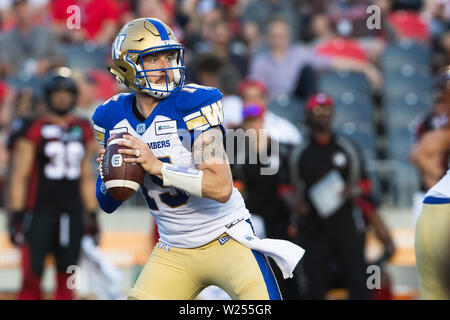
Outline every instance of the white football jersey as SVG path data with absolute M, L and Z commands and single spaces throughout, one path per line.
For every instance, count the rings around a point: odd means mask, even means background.
M 430 196 L 430 197 L 441 198 L 446 198 L 450 199 L 450 170 L 448 170 L 445 175 L 441 178 L 439 182 L 434 185 L 426 194 L 425 197 Z
M 156 157 L 165 162 L 186 166 L 194 168 L 194 163 L 191 148 L 193 141 L 198 134 L 215 126 L 219 126 L 222 130 L 223 114 L 221 100 L 222 94 L 215 88 L 203 87 L 195 85 L 187 85 L 180 91 L 171 94 L 168 98 L 161 100 L 149 117 L 142 122 L 137 119 L 132 110 L 135 93 L 120 94 L 115 96 L 97 108 L 93 116 L 95 134 L 100 143 L 104 145 L 112 133 L 125 131 L 147 143 Z M 213 240 L 226 231 L 225 225 L 241 218 L 248 218 L 250 215 L 238 190 L 234 187 L 231 197 L 228 202 L 222 203 L 212 200 L 191 195 L 185 191 L 174 187 L 163 187 L 162 180 L 147 173 L 140 190 L 157 224 L 161 240 L 171 246 L 183 248 L 193 248 L 201 246 Z

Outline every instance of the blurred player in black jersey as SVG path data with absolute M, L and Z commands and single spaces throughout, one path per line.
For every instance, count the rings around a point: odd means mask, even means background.
M 48 113 L 34 120 L 24 134 L 16 140 L 12 158 L 12 170 L 9 189 L 9 229 L 12 242 L 18 246 L 26 242 L 25 251 L 29 249 L 29 254 L 23 255 L 24 261 L 22 261 L 23 277 L 22 285 L 18 299 L 41 299 L 40 285 L 44 267 L 44 261 L 47 254 L 52 253 L 55 259 L 57 273 L 55 299 L 73 299 L 73 288 L 68 287 L 68 279 L 71 274 L 66 272 L 68 267 L 77 264 L 80 250 L 82 236 L 86 228 L 92 233 L 98 233 L 96 218 L 97 202 L 95 198 L 95 182 L 91 166 L 91 160 L 98 148 L 88 121 L 70 115 L 77 99 L 78 91 L 75 83 L 71 76 L 71 70 L 67 68 L 59 68 L 50 74 L 44 89 Z

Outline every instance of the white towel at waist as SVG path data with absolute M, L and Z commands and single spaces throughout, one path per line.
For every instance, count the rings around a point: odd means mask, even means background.
M 268 238 L 262 239 L 257 238 L 253 233 L 252 226 L 243 219 L 235 224 L 231 224 L 227 226 L 226 233 L 241 244 L 253 250 L 255 250 L 274 259 L 274 260 L 282 272 L 284 279 L 291 278 L 293 277 L 293 272 L 296 266 L 305 253 L 305 250 L 299 246 L 291 242 L 285 240 L 271 239 Z

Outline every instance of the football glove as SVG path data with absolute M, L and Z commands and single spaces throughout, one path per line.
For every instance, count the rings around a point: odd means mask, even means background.
M 10 240 L 15 246 L 20 246 L 24 244 L 25 243 L 25 239 L 23 229 L 23 222 L 25 214 L 25 210 L 20 210 L 18 211 L 14 211 L 9 213 L 9 217 L 8 228 Z

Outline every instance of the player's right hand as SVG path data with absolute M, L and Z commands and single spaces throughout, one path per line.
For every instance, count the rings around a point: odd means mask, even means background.
M 100 175 L 103 180 L 103 173 L 102 168 L 103 162 L 103 158 L 106 151 L 106 149 L 102 149 L 104 148 L 100 149 L 98 153 L 98 158 L 97 156 L 96 161 L 98 164 L 97 171 Z

